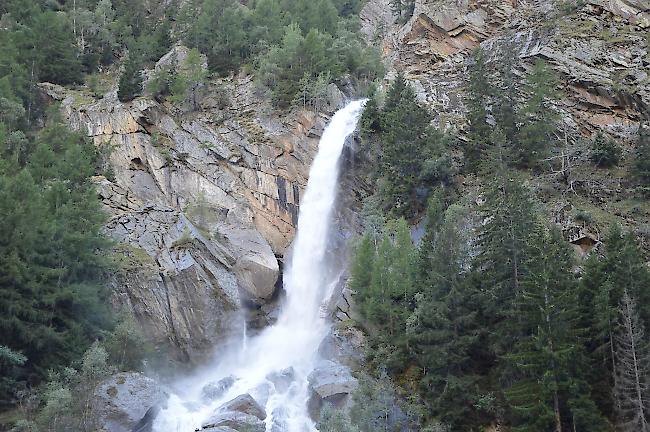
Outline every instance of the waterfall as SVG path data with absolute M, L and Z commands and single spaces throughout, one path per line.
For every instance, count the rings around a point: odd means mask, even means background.
M 339 170 L 339 159 L 347 137 L 354 131 L 365 101 L 354 101 L 335 113 L 322 135 L 317 154 L 311 166 L 306 192 L 301 198 L 297 231 L 290 258 L 284 274 L 285 301 L 276 324 L 267 328 L 258 335 L 244 341 L 236 352 L 226 353 L 211 367 L 177 387 L 192 389 L 182 394 L 171 395 L 165 408 L 161 411 L 154 425 L 155 432 L 188 432 L 201 427 L 217 407 L 240 394 L 249 393 L 266 409 L 266 431 L 311 432 L 316 430 L 307 410 L 309 394 L 307 377 L 318 361 L 318 347 L 329 330 L 329 323 L 321 316 L 320 308 L 337 279 L 326 265 L 328 237 L 336 196 Z M 200 391 L 204 384 L 233 376 L 234 384 L 215 400 L 207 402 L 201 398 Z M 291 379 L 287 389 L 278 389 L 269 377 L 290 371 Z

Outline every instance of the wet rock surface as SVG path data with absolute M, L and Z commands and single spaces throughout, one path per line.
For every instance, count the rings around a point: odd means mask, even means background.
M 113 376 L 100 383 L 95 391 L 93 401 L 94 415 L 100 431 L 111 432 L 120 432 L 145 431 L 149 429 L 158 412 L 167 399 L 168 395 L 156 381 L 139 373 L 121 373 Z
M 222 405 L 218 410 L 227 411 L 233 411 L 248 414 L 256 417 L 260 420 L 264 420 L 266 417 L 266 412 L 250 394 L 246 393 L 238 396 Z
M 358 382 L 351 374 L 350 368 L 330 361 L 323 361 L 308 377 L 310 389 L 321 398 L 325 399 L 335 395 L 348 394 L 354 391 L 358 386 Z
M 229 376 L 219 380 L 215 382 L 211 382 L 207 384 L 202 388 L 201 393 L 202 399 L 207 401 L 211 401 L 216 400 L 220 398 L 233 386 L 237 379 L 233 376 Z
M 170 353 L 173 360 L 198 364 L 206 360 L 214 349 L 243 329 L 242 321 L 251 315 L 241 313 L 242 307 L 257 310 L 257 315 L 275 313 L 280 261 L 294 235 L 301 194 L 306 186 L 308 171 L 329 114 L 346 102 L 345 88 L 328 87 L 329 101 L 324 115 L 301 109 L 278 114 L 263 97 L 256 94 L 251 77 L 243 76 L 209 82 L 202 89 L 199 109 L 193 111 L 145 96 L 126 103 L 118 102 L 115 87 L 98 100 L 82 89 L 67 89 L 53 84 L 41 84 L 43 92 L 61 103 L 64 116 L 73 128 L 86 132 L 102 154 L 110 175 L 95 177 L 98 194 L 111 216 L 105 231 L 119 243 L 116 249 L 127 267 L 114 281 L 114 305 L 131 310 L 156 346 Z M 181 61 L 187 54 L 187 48 L 176 47 L 158 62 L 156 70 Z M 254 317 L 262 323 L 269 323 L 273 318 Z
M 239 432 L 265 432 L 265 424 L 255 416 L 239 412 L 231 412 L 222 412 L 214 414 L 205 424 L 202 428 L 202 430 L 214 432 L 222 431 L 226 428 Z

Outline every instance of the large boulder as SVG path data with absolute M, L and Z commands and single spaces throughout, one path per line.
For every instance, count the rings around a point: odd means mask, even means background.
M 144 431 L 150 426 L 161 406 L 165 403 L 168 396 L 159 384 L 154 380 L 139 373 L 121 373 L 108 378 L 98 386 L 94 394 L 93 405 L 99 432 L 131 432 L 135 429 Z
M 344 409 L 350 402 L 350 395 L 358 386 L 358 381 L 352 376 L 349 368 L 331 361 L 324 361 L 308 376 L 309 388 L 311 393 L 308 402 L 308 410 L 313 419 L 318 419 L 322 408 L 326 401 L 329 405 Z
M 232 387 L 236 380 L 235 376 L 227 376 L 217 381 L 211 382 L 207 384 L 202 388 L 201 394 L 203 400 L 208 401 L 213 401 L 218 399 L 224 395 L 226 391 Z
M 236 411 L 226 411 L 224 412 L 216 412 L 206 421 L 202 427 L 203 430 L 214 432 L 220 432 L 229 430 L 223 428 L 229 428 L 238 432 L 265 432 L 265 423 L 256 416 Z
M 254 416 L 263 421 L 266 417 L 266 413 L 265 411 L 250 394 L 246 393 L 238 396 L 219 407 L 218 410 L 223 411 L 230 411 L 239 412 Z
M 263 421 L 266 417 L 265 411 L 250 394 L 246 393 L 238 396 L 218 407 L 213 413 L 209 420 L 204 423 L 203 429 L 213 432 L 224 432 L 228 430 L 222 428 L 229 428 L 239 432 L 264 432 L 266 428 Z
M 308 378 L 310 389 L 317 394 L 320 398 L 325 399 L 335 395 L 348 394 L 354 391 L 358 386 L 358 381 L 351 374 L 350 368 L 330 361 L 325 361 L 311 373 Z

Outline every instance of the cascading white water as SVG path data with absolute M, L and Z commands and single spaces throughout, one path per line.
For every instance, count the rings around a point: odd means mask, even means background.
M 158 432 L 188 432 L 201 427 L 217 407 L 240 394 L 249 393 L 267 409 L 266 429 L 287 432 L 310 432 L 316 430 L 307 412 L 308 388 L 307 377 L 318 361 L 317 348 L 329 330 L 327 320 L 321 316 L 320 309 L 336 280 L 325 264 L 326 251 L 332 211 L 335 202 L 338 178 L 338 163 L 346 138 L 354 131 L 365 101 L 353 101 L 335 114 L 321 137 L 318 152 L 311 166 L 306 192 L 301 199 L 297 232 L 290 261 L 283 276 L 286 299 L 276 324 L 243 343 L 239 350 L 224 355 L 209 369 L 185 381 L 181 387 L 193 390 L 171 396 L 166 409 L 162 410 L 154 424 L 154 430 Z M 219 399 L 208 403 L 201 400 L 200 390 L 203 385 L 231 375 L 237 381 Z M 293 368 L 293 380 L 288 389 L 276 389 L 268 376 L 286 369 Z

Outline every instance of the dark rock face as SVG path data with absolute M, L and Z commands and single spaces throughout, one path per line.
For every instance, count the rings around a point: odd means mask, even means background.
M 94 393 L 93 407 L 99 430 L 110 432 L 145 432 L 150 430 L 152 423 L 161 407 L 165 403 L 168 396 L 157 382 L 139 373 L 120 373 L 109 378 L 99 385 Z

